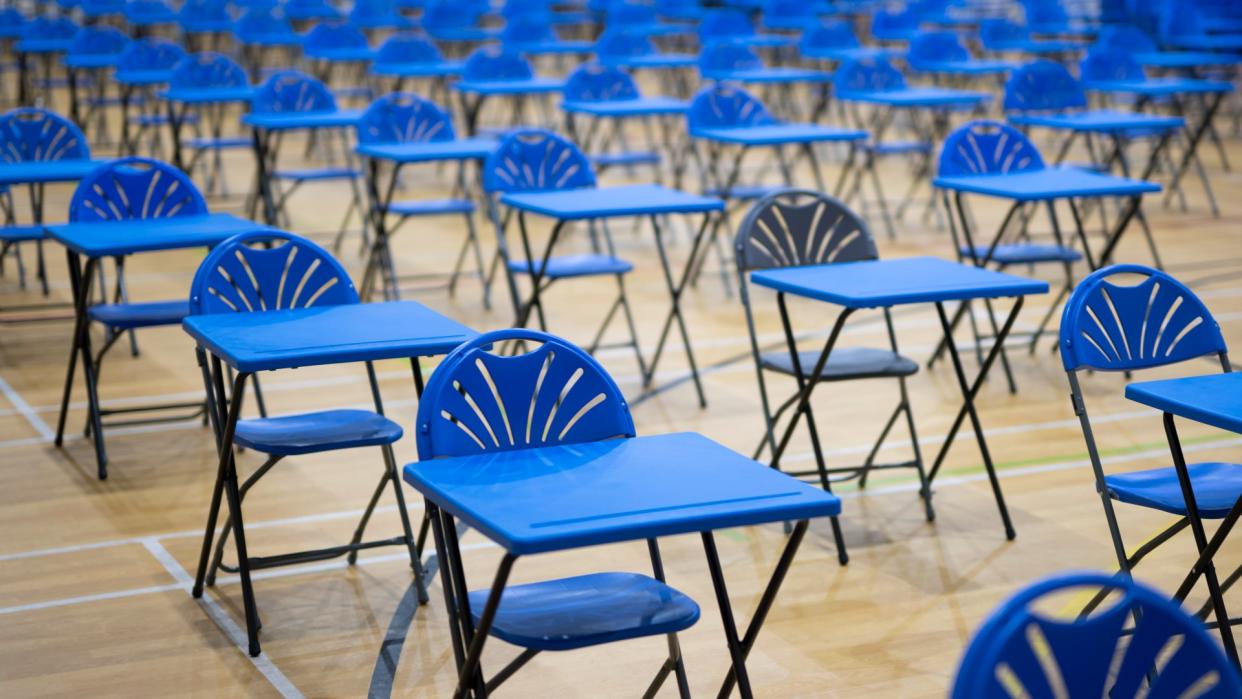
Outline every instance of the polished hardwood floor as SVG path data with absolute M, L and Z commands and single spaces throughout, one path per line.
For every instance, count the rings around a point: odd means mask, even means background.
M 237 644 L 242 622 L 240 588 L 228 575 L 199 603 L 188 594 L 216 467 L 210 431 L 195 420 L 107 430 L 111 477 L 98 482 L 89 441 L 82 438 L 84 390 L 76 385 L 64 449 L 51 444 L 70 341 L 68 322 L 0 325 L 0 663 L 0 696 L 43 696 L 447 696 L 455 678 L 438 581 L 407 629 L 403 623 L 411 575 L 398 548 L 364 552 L 353 568 L 341 560 L 262 572 L 255 576 L 265 654 L 252 661 Z M 979 395 L 980 410 L 1019 535 L 1006 542 L 974 442 L 960 439 L 935 487 L 937 520 L 926 523 L 910 471 L 876 473 L 864 491 L 845 484 L 842 523 L 852 559 L 839 566 L 827 521 L 814 523 L 749 661 L 757 694 L 767 697 L 944 697 L 965 643 L 989 610 L 1020 586 L 1057 571 L 1116 567 L 1060 360 L 1048 338 L 1031 354 L 1016 341 L 1011 355 L 1018 392 L 1011 395 L 997 373 Z M 717 274 L 722 262 L 714 253 L 684 301 L 709 405 L 700 410 L 678 345 L 671 346 L 656 380 L 667 389 L 646 396 L 631 353 L 605 349 L 599 356 L 630 397 L 640 434 L 694 429 L 748 454 L 761 436 L 762 420 L 735 273 Z M 263 480 L 246 499 L 250 547 L 257 554 L 346 541 L 382 467 L 376 449 L 288 459 Z M 1188 210 L 1150 196 L 1145 209 L 1167 267 L 1204 297 L 1233 345 L 1242 347 L 1242 172 L 1226 172 L 1212 147 L 1203 156 L 1223 212 L 1212 217 L 1196 178 L 1187 181 Z M 664 656 L 664 640 L 652 639 L 537 658 L 501 691 L 506 696 L 623 697 L 640 695 Z M 191 342 L 178 327 L 139 332 L 137 357 L 119 344 L 103 367 L 101 391 L 109 406 L 202 395 Z M 1084 379 L 1107 468 L 1121 471 L 1161 465 L 1169 458 L 1158 414 L 1123 399 L 1124 376 L 1095 374 Z M 698 538 L 676 537 L 663 544 L 669 580 L 702 604 L 704 616 L 682 639 L 691 684 L 696 693 L 714 692 L 729 662 Z M 895 384 L 870 381 L 821 387 L 814 402 L 831 460 L 844 465 L 863 457 L 897 396 Z M 263 377 L 268 408 L 275 413 L 368 403 L 365 374 L 356 366 L 295 370 Z M 780 525 L 725 531 L 718 538 L 736 612 L 746 619 L 783 545 Z M 629 284 L 644 348 L 651 350 L 669 304 L 649 228 L 619 221 L 611 230 L 621 255 L 637 264 Z M 433 274 L 451 266 L 463 233 L 460 218 L 413 220 L 394 237 L 400 271 Z M 611 280 L 558 283 L 546 296 L 551 331 L 587 343 L 616 288 Z M 646 549 L 639 543 L 522 559 L 513 577 L 519 581 L 605 569 L 647 570 Z M 961 399 L 950 367 L 941 363 L 911 379 L 912 400 L 924 447 L 937 447 Z M 132 299 L 184 297 L 200 250 L 135 257 L 127 270 Z M 483 310 L 478 280 L 463 277 L 454 297 L 441 288 L 408 295 L 481 331 L 513 322 L 507 292 L 498 284 L 492 311 Z M 344 186 L 309 184 L 290 199 L 291 229 L 329 244 L 350 197 Z M 890 240 L 872 209 L 869 217 L 884 257 L 953 254 L 947 229 L 912 212 Z M 1184 534 L 1141 565 L 1139 578 L 1170 592 L 1192 560 L 1193 542 Z M 902 350 L 920 362 L 927 358 L 940 334 L 932 308 L 910 308 L 895 316 Z M 379 365 L 387 409 L 409 428 L 417 406 L 408 371 L 399 361 Z M 1184 440 L 1194 460 L 1242 459 L 1242 437 L 1185 424 Z M 253 155 L 241 149 L 224 155 L 230 197 L 211 199 L 216 209 L 240 212 L 253 169 Z M 473 532 L 464 539 L 467 570 L 476 588 L 488 582 L 500 551 Z M 1119 514 L 1131 549 L 1161 529 L 1171 517 L 1123 505 Z M 411 168 L 401 196 L 444 196 L 451 170 Z M 810 344 L 823 337 L 836 311 L 802 302 L 793 311 Z M 763 343 L 782 341 L 774 296 L 758 289 L 753 298 Z M 883 327 L 875 313 L 856 316 L 843 338 L 847 344 L 884 344 Z M 0 283 L 2 305 L 42 301 L 38 293 L 18 291 L 11 259 Z M 49 243 L 47 258 L 57 301 L 68 296 L 63 252 Z M 891 197 L 909 182 L 909 162 L 883 162 L 880 173 Z M 1117 261 L 1148 263 L 1150 255 L 1135 227 L 1118 249 Z M 356 278 L 362 268 L 356 231 L 345 239 L 339 256 Z M 973 210 L 982 230 L 994 231 L 1003 209 L 980 199 Z M 371 526 L 374 533 L 399 530 L 390 495 Z M 1033 298 L 1019 320 L 1020 329 L 1034 326 L 1051 299 Z M 497 669 L 517 652 L 497 641 L 487 650 L 486 667 Z M 49 191 L 49 219 L 62 218 L 71 187 Z M 904 459 L 910 448 L 900 429 L 882 456 Z M 601 177 L 604 183 L 645 180 L 648 172 L 616 170 Z M 788 461 L 809 465 L 809 442 L 800 435 Z M 1231 161 L 1242 164 L 1242 148 L 1222 117 Z M 290 137 L 282 150 L 288 163 L 300 161 L 303 140 Z M 687 253 L 688 234 L 678 229 L 671 252 L 676 262 Z M 1014 270 L 1060 283 L 1060 269 Z M 1207 361 L 1152 375 L 1213 371 Z M 753 158 L 747 175 L 774 174 L 761 157 Z M 396 445 L 402 463 L 416 458 L 409 438 Z M 1234 542 L 1220 554 L 1229 570 L 1242 549 Z M 575 230 L 565 249 L 586 249 L 588 236 Z M 487 252 L 495 248 L 490 227 L 479 217 Z M 239 461 L 245 473 L 262 463 L 248 452 Z M 797 184 L 812 186 L 808 171 L 800 167 Z M 830 177 L 841 164 L 829 157 Z

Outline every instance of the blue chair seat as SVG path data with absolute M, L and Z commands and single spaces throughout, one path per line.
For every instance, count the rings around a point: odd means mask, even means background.
M 240 420 L 236 427 L 235 440 L 237 444 L 262 453 L 281 456 L 305 454 L 341 449 L 392 444 L 402 437 L 403 431 L 400 425 L 385 417 L 370 411 L 339 409 L 276 417 Z
M 350 179 L 358 177 L 362 174 L 356 169 L 344 167 L 326 167 L 322 168 L 281 170 L 270 173 L 272 177 L 276 179 L 290 180 L 296 182 L 307 182 L 340 179 Z
M 635 151 L 631 152 L 603 153 L 590 156 L 592 163 L 599 168 L 614 166 L 645 165 L 651 165 L 658 164 L 661 159 L 659 153 L 647 151 Z
M 93 305 L 88 312 L 90 319 L 116 329 L 122 330 L 180 324 L 189 312 L 189 302 L 184 299 L 167 301 Z
M 752 200 L 761 198 L 771 193 L 788 189 L 785 185 L 770 185 L 758 184 L 756 185 L 736 185 L 729 190 L 728 198 L 735 200 Z M 704 195 L 715 197 L 724 197 L 723 191 L 719 188 L 713 187 L 705 190 Z
M 929 153 L 932 149 L 932 144 L 927 142 L 915 141 L 887 141 L 877 143 L 873 142 L 869 142 L 863 145 L 864 150 L 871 152 L 877 155 L 886 155 L 916 153 Z
M 1187 512 L 1175 469 L 1170 466 L 1154 469 L 1106 476 L 1104 480 L 1109 495 L 1118 501 L 1156 509 L 1172 514 L 1185 516 Z M 1206 463 L 1194 463 L 1187 466 L 1199 511 L 1204 518 L 1223 518 L 1242 494 L 1242 464 L 1210 462 Z
M 223 137 L 219 138 L 203 137 L 199 137 L 188 139 L 185 143 L 192 148 L 202 150 L 214 150 L 234 148 L 247 148 L 251 146 L 251 138 L 239 136 L 237 137 Z
M 918 372 L 919 364 L 897 353 L 882 349 L 863 347 L 841 347 L 833 349 L 821 374 L 821 380 L 828 381 L 910 376 Z M 761 355 L 760 360 L 764 368 L 791 376 L 795 375 L 792 356 L 787 352 L 772 352 Z M 822 350 L 801 351 L 798 356 L 804 374 L 811 374 Z
M 604 255 L 588 254 L 553 257 L 548 261 L 545 277 L 555 279 L 610 274 L 624 274 L 633 270 L 633 265 L 627 261 Z M 533 274 L 540 262 L 528 263 L 522 260 L 512 260 L 507 264 L 513 272 L 523 274 Z
M 997 246 L 992 256 L 991 260 L 1003 265 L 1054 262 L 1074 262 L 1082 259 L 1082 255 L 1078 251 L 1062 246 L 1043 244 L 1004 244 Z M 977 245 L 972 249 L 966 246 L 962 246 L 961 251 L 962 255 L 973 258 L 987 256 L 988 246 L 984 245 Z
M 682 631 L 693 625 L 700 617 L 700 609 L 692 599 L 672 587 L 646 576 L 634 573 L 610 572 L 505 587 L 491 631 L 492 635 L 517 646 L 544 651 L 571 650 L 605 643 Z M 469 604 L 476 623 L 488 599 L 489 590 L 469 592 Z
M 0 226 L 0 242 L 18 242 L 39 240 L 44 239 L 45 235 L 43 226 Z
M 412 200 L 396 201 L 391 203 L 388 212 L 405 217 L 437 215 L 466 214 L 473 213 L 476 209 L 474 202 L 464 199 L 439 199 L 435 200 Z

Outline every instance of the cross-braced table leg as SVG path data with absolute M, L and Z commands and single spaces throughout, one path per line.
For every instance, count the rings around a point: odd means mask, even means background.
M 667 340 L 675 320 L 683 343 L 701 408 L 706 408 L 706 402 L 698 368 L 692 350 L 690 338 L 680 306 L 681 297 L 695 267 L 697 258 L 713 217 L 709 214 L 705 214 L 702 223 L 692 241 L 690 250 L 679 280 L 674 278 L 666 248 L 662 228 L 656 215 L 651 218 L 665 282 L 670 295 L 671 306 L 656 345 L 653 357 L 647 365 L 644 377 L 644 386 L 650 386 Z
M 1198 146 L 1206 134 L 1213 128 L 1212 121 L 1227 94 L 1219 91 L 1206 101 L 1206 105 L 1201 119 L 1193 128 L 1187 129 L 1187 142 L 1180 161 L 1169 184 L 1165 199 L 1166 206 L 1173 192 L 1180 189 L 1181 180 L 1192 165 L 1197 166 L 1214 216 L 1219 217 L 1220 213 L 1208 179 L 1203 173 L 1202 164 L 1197 153 Z M 1187 113 L 1181 99 L 1174 101 L 1175 110 L 1183 116 Z
M 389 244 L 389 230 L 386 223 L 386 217 L 394 195 L 401 167 L 400 163 L 393 163 L 390 179 L 383 193 L 381 195 L 379 180 L 381 164 L 378 159 L 368 157 L 366 183 L 369 202 L 369 215 L 374 236 L 360 284 L 360 297 L 365 301 L 371 300 L 376 290 L 377 278 L 384 301 L 399 300 L 398 282 L 395 275 Z
M 70 250 L 67 254 L 72 294 L 74 299 L 75 319 L 71 349 L 54 444 L 62 447 L 65 425 L 77 362 L 81 360 L 88 397 L 88 416 L 97 462 L 98 476 L 101 480 L 107 477 L 107 460 L 102 431 L 102 418 L 99 406 L 95 365 L 91 347 L 90 322 L 88 311 L 92 284 L 99 261 L 95 258 L 88 258 L 84 267 L 79 254 Z

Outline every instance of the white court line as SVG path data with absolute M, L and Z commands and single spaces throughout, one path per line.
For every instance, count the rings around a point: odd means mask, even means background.
M 11 385 L 0 376 L 0 391 L 13 406 L 15 411 L 23 416 L 40 435 L 44 441 L 53 441 L 55 434 L 51 429 Z

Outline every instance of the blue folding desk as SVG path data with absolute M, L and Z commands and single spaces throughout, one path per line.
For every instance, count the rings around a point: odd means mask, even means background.
M 482 108 L 488 98 L 495 97 L 512 97 L 514 101 L 511 126 L 519 125 L 526 98 L 543 96 L 562 92 L 565 86 L 565 80 L 561 78 L 536 77 L 526 79 L 504 80 L 470 81 L 463 79 L 453 83 L 452 88 L 460 94 L 467 136 L 476 136 L 478 129 L 478 122 Z
M 121 56 L 120 52 L 100 54 L 68 54 L 63 57 L 62 62 L 67 74 L 70 103 L 69 112 L 71 120 L 85 128 L 86 122 L 81 115 L 79 89 L 79 74 L 85 75 L 95 99 L 99 101 L 101 107 L 105 88 L 108 82 L 106 74 L 109 69 L 115 68 Z
M 47 226 L 48 236 L 66 247 L 76 321 L 59 417 L 55 444 L 61 447 L 76 367 L 80 359 L 87 389 L 89 424 L 101 477 L 106 473 L 107 457 L 104 443 L 102 418 L 106 415 L 164 408 L 198 407 L 200 403 L 130 408 L 102 409 L 98 398 L 97 379 L 91 347 L 90 326 L 90 295 L 94 278 L 101 260 L 152 252 L 213 246 L 234 235 L 262 230 L 265 226 L 225 213 L 212 214 L 150 219 L 58 224 Z M 154 303 L 167 308 L 169 315 L 183 314 L 189 302 L 185 301 Z
M 272 188 L 270 174 L 276 171 L 278 152 L 279 135 L 289 131 L 351 128 L 356 125 L 363 112 L 359 109 L 306 112 L 281 112 L 249 113 L 242 115 L 241 122 L 251 127 L 253 148 L 256 160 L 256 172 L 259 200 L 263 205 L 263 220 L 270 225 L 276 225 L 277 209 Z
M 205 360 L 203 370 L 214 391 L 207 402 L 219 445 L 219 462 L 192 596 L 201 597 L 222 497 L 226 495 L 239 564 L 250 656 L 257 656 L 261 652 L 258 636 L 259 620 L 256 612 L 241 512 L 238 477 L 234 456 L 234 432 L 240 414 L 248 380 L 255 372 L 389 359 L 410 359 L 416 390 L 421 396 L 423 384 L 418 358 L 445 354 L 476 335 L 474 331 L 418 303 L 407 301 L 190 316 L 183 321 L 183 328 L 210 357 L 210 368 Z M 225 392 L 226 379 L 225 364 L 235 373 L 229 394 Z
M 823 458 L 810 405 L 811 394 L 821 378 L 824 367 L 848 317 L 857 310 L 934 303 L 952 362 L 963 401 L 927 476 L 928 491 L 922 494 L 930 503 L 930 487 L 952 445 L 964 419 L 969 416 L 1008 539 L 1016 537 L 974 401 L 1023 305 L 1025 296 L 1046 293 L 1050 286 L 1044 281 L 1032 280 L 983 268 L 929 257 L 916 257 L 763 270 L 750 273 L 753 284 L 776 290 L 784 332 L 799 389 L 797 408 L 773 454 L 772 467 L 777 467 L 801 416 L 807 417 L 816 459 L 822 466 Z M 997 333 L 997 338 L 973 379 L 968 378 L 952 337 L 953 329 L 944 305 L 953 301 L 990 300 L 1014 297 L 1014 306 Z M 792 295 L 842 307 L 813 369 L 807 373 L 802 366 L 785 298 Z
M 614 135 L 624 143 L 622 131 L 623 122 L 628 119 L 640 121 L 645 129 L 648 143 L 652 149 L 666 151 L 665 155 L 672 161 L 676 154 L 676 145 L 668 135 L 677 132 L 666 123 L 663 130 L 665 137 L 657 139 L 651 128 L 651 123 L 684 116 L 689 108 L 688 102 L 678 98 L 659 96 L 632 99 L 583 101 L 565 100 L 561 101 L 561 108 L 566 114 L 566 123 L 569 136 L 588 153 L 596 152 L 593 143 L 603 121 L 611 121 L 614 126 Z M 590 119 L 589 125 L 581 135 L 576 116 Z M 596 155 L 597 165 L 601 162 Z
M 500 145 L 494 139 L 468 138 L 444 141 L 360 144 L 354 151 L 366 160 L 366 177 L 372 227 L 375 237 L 364 273 L 359 285 L 360 296 L 364 301 L 372 299 L 378 279 L 384 299 L 393 300 L 399 298 L 399 283 L 388 255 L 388 230 L 384 214 L 390 209 L 399 179 L 400 170 L 406 165 L 437 162 L 454 162 L 461 165 L 453 196 L 467 196 L 464 167 L 468 162 L 481 163 Z M 382 162 L 390 162 L 392 166 L 388 183 L 381 188 L 380 167 Z
M 1191 70 L 1199 68 L 1224 67 L 1237 65 L 1242 62 L 1242 57 L 1236 54 L 1226 53 L 1191 51 L 1155 51 L 1134 53 L 1133 56 L 1138 63 L 1145 67 L 1167 70 Z
M 156 86 L 167 84 L 171 80 L 173 69 L 157 69 L 155 70 L 121 70 L 114 73 L 112 78 L 119 84 L 121 115 L 121 139 L 119 150 L 121 154 L 133 155 L 137 149 L 131 141 L 129 127 L 129 111 L 134 99 L 135 92 L 142 91 L 144 102 Z
M 191 109 L 209 109 L 208 126 L 211 132 L 210 137 L 218 141 L 223 135 L 224 107 L 231 104 L 249 104 L 255 93 L 255 88 L 248 86 L 229 87 L 173 88 L 162 91 L 158 96 L 167 103 L 173 151 L 173 163 L 179 168 L 184 169 L 182 138 L 181 132 Z
M 46 67 L 46 75 L 50 78 L 53 57 L 59 54 L 66 54 L 72 43 L 72 38 L 47 38 L 41 39 L 27 38 L 23 39 L 19 38 L 13 45 L 11 49 L 12 53 L 16 54 L 18 66 L 18 106 L 30 106 L 32 103 L 29 62 L 30 56 L 39 56 Z
M 1242 434 L 1242 371 L 1133 383 L 1126 386 L 1125 395 L 1128 399 L 1161 411 L 1165 430 L 1180 488 L 1200 556 L 1173 597 L 1181 603 L 1194 586 L 1200 576 L 1213 567 L 1213 558 L 1228 537 L 1242 512 L 1242 499 L 1238 500 L 1222 520 L 1210 540 L 1206 537 L 1176 425 L 1175 416 L 1238 434 Z M 1223 588 L 1217 593 L 1214 587 L 1210 593 L 1221 632 L 1230 636 L 1226 647 L 1233 647 L 1231 624 L 1223 599 Z
M 525 327 L 533 311 L 541 308 L 540 294 L 546 269 L 562 228 L 567 222 L 629 217 L 649 217 L 652 224 L 665 282 L 671 299 L 671 308 L 666 318 L 652 359 L 644 368 L 644 386 L 650 388 L 659 361 L 675 320 L 678 325 L 701 408 L 707 405 L 680 303 L 681 295 L 696 265 L 713 213 L 723 214 L 725 203 L 721 199 L 687 193 L 653 184 L 541 192 L 509 193 L 501 195 L 500 202 L 517 211 L 527 264 L 532 262 L 532 248 L 526 234 L 525 214 L 532 213 L 556 220 L 542 256 L 531 271 L 532 296 L 529 300 L 519 305 L 515 327 Z M 693 240 L 681 277 L 675 279 L 666 249 L 660 218 L 672 215 L 692 215 L 703 214 L 703 220 Z M 516 285 L 512 284 L 513 299 L 518 299 Z
M 718 696 L 729 696 L 735 681 L 743 698 L 753 696 L 745 663 L 812 518 L 838 515 L 841 508 L 838 498 L 757 463 L 695 433 L 676 433 L 422 461 L 406 465 L 403 479 L 425 496 L 432 518 L 450 623 L 466 632 L 453 635 L 459 676 L 454 697 L 462 697 L 481 677 L 480 656 L 503 595 L 468 593 L 454 519 L 470 524 L 506 550 L 490 589 L 502 592 L 518 557 L 590 546 L 694 533 L 701 535 L 733 665 Z M 797 521 L 744 633 L 739 636 L 713 534 L 715 529 Z

